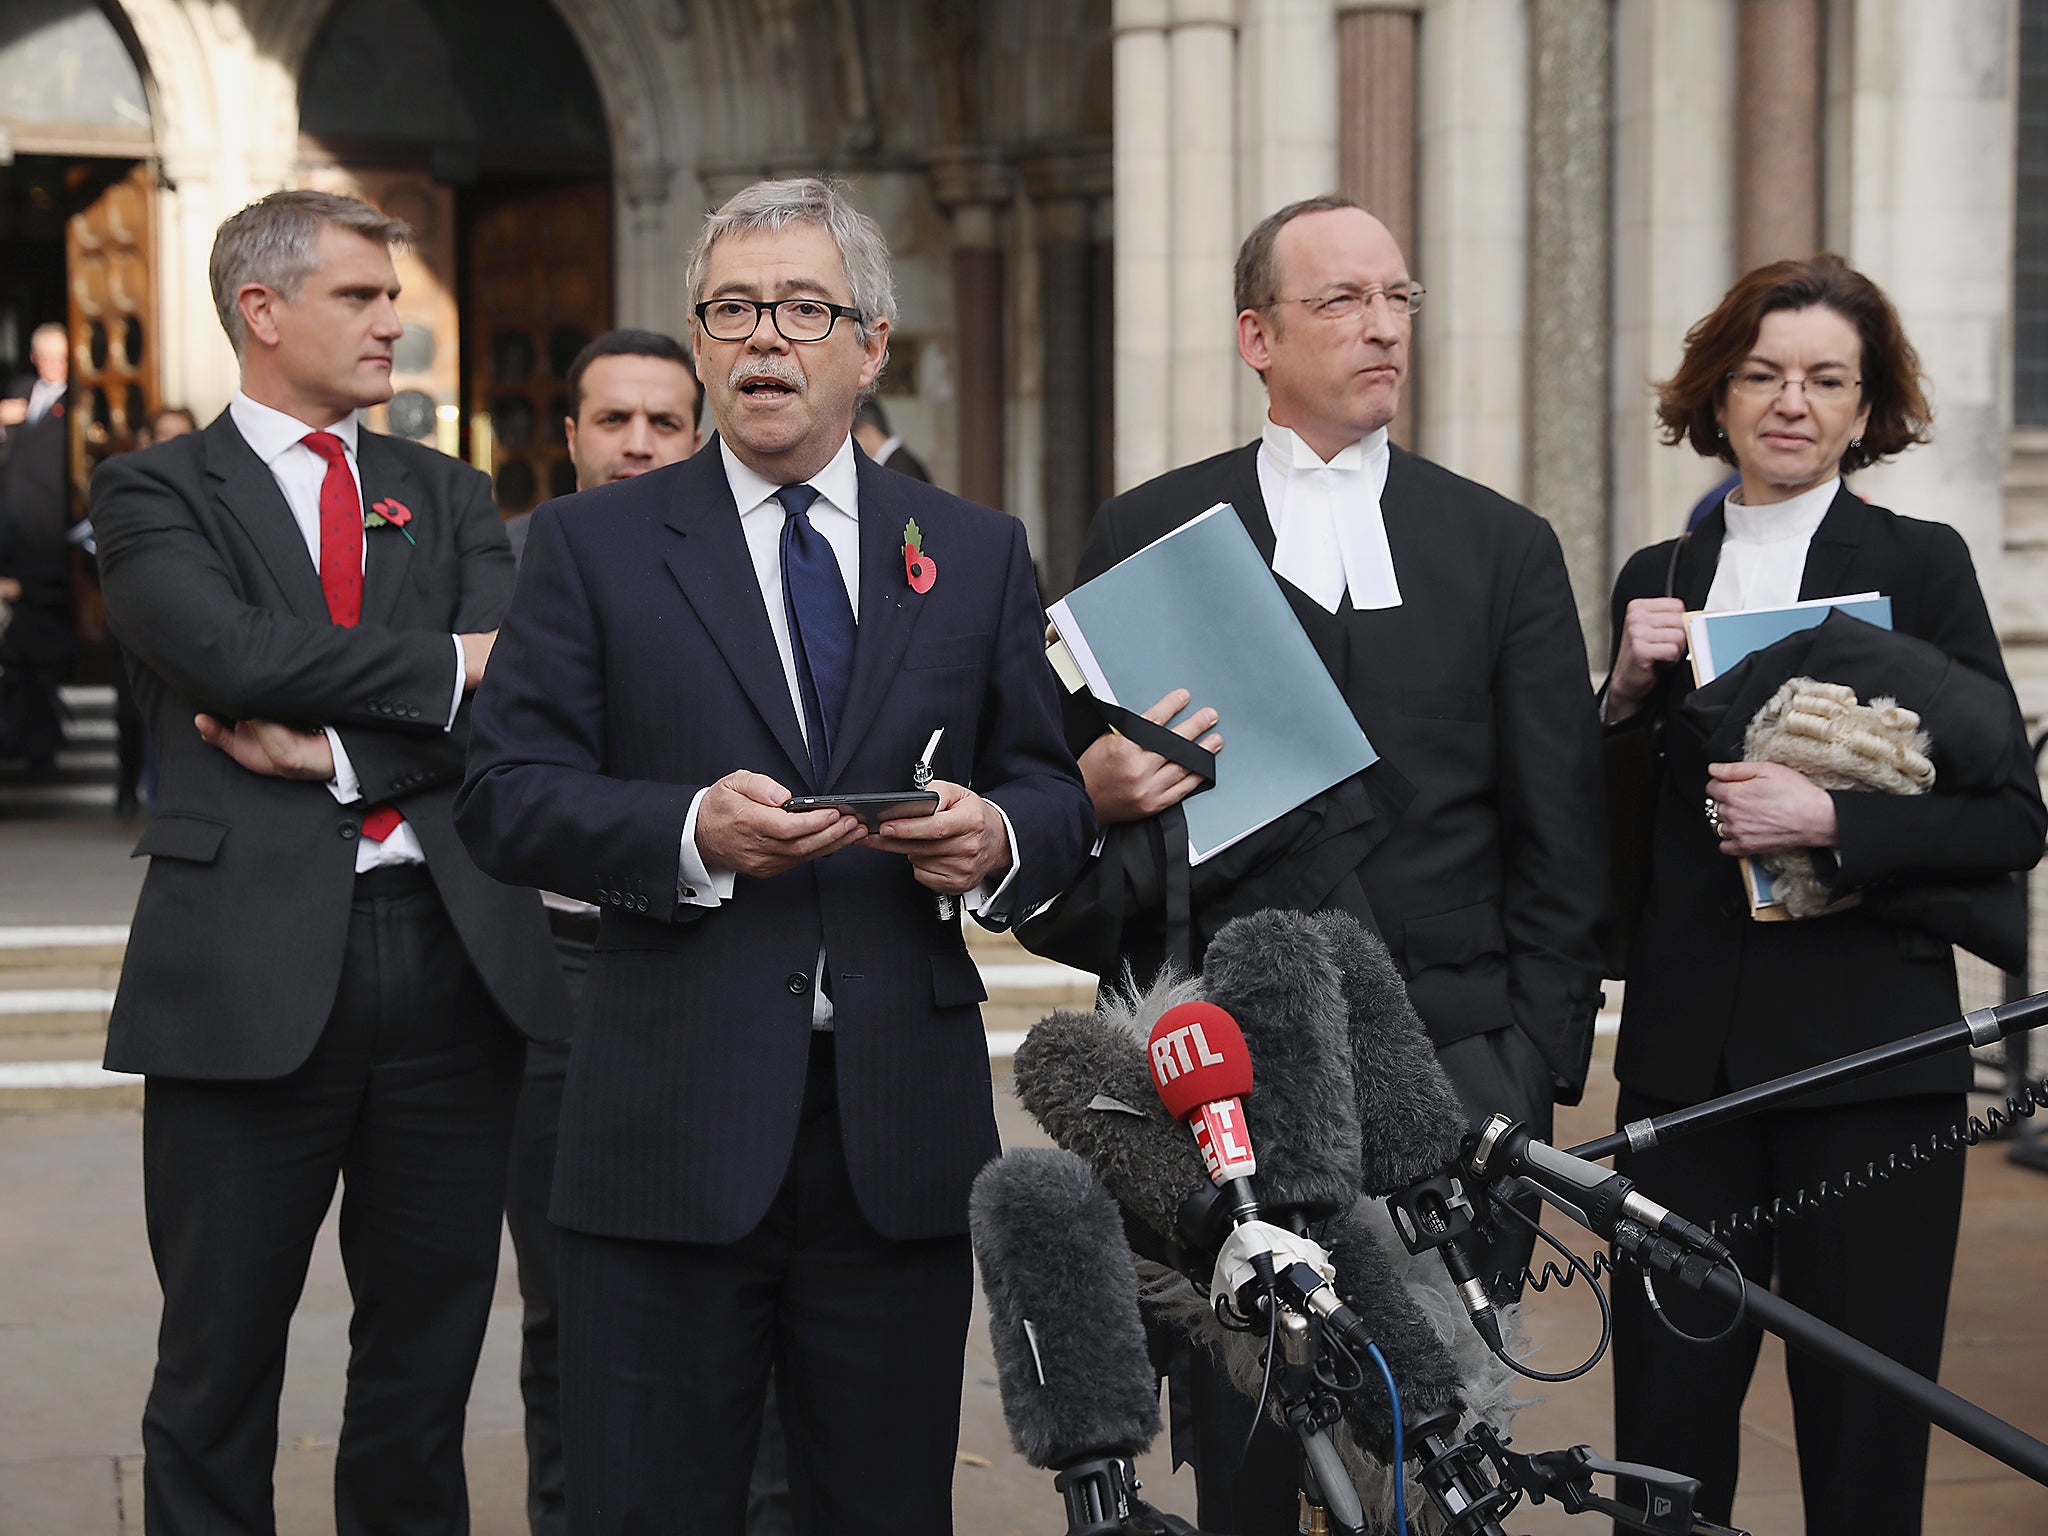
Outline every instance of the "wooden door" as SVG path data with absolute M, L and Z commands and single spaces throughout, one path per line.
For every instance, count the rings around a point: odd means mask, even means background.
M 600 181 L 510 190 L 483 189 L 473 195 L 468 231 L 468 296 L 464 317 L 469 379 L 467 390 L 472 461 L 492 475 L 498 510 L 508 517 L 575 488 L 563 430 L 568 411 L 566 374 L 584 343 L 611 326 L 611 214 L 609 188 Z
M 156 345 L 159 334 L 154 279 L 155 184 L 147 163 L 139 163 L 69 218 L 65 229 L 72 395 L 70 466 L 76 505 L 82 506 L 89 473 L 101 459 L 134 447 L 134 431 L 147 424 L 160 402 Z

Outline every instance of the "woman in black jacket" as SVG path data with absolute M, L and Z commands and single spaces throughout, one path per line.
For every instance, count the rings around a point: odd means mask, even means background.
M 1752 271 L 1688 334 L 1683 364 L 1659 392 L 1664 438 L 1735 466 L 1741 483 L 1687 540 L 1639 551 L 1622 570 L 1613 597 L 1614 649 L 1602 707 L 1612 732 L 1656 731 L 1659 754 L 1645 893 L 1635 913 L 1617 1068 L 1624 1125 L 1922 1030 L 1959 1014 L 1953 941 L 2006 958 L 2024 917 L 2014 873 L 2037 862 L 2048 826 L 2021 717 L 1965 544 L 1952 528 L 1865 505 L 1840 479 L 1926 439 L 1929 415 L 1914 354 L 1885 295 L 1835 256 Z M 1950 1155 L 1770 1229 L 1728 1234 L 1726 1220 L 1928 1139 L 1963 1116 L 1969 1065 L 1960 1051 L 1620 1160 L 1647 1193 L 1697 1222 L 1718 1221 L 1746 1276 L 1930 1377 L 1936 1375 L 1963 1188 L 1963 1159 Z M 1870 662 L 1859 675 L 1820 678 L 1893 694 L 1924 715 L 1937 774 L 1930 793 L 1906 795 L 1823 789 L 1789 766 L 1740 760 L 1743 718 L 1718 722 L 1713 710 L 1755 677 L 1695 691 L 1686 657 L 1685 612 L 1753 608 L 1874 591 L 1892 599 L 1891 636 L 1842 620 L 1780 646 L 1803 662 L 1853 652 Z M 1617 1455 L 1701 1477 L 1703 1516 L 1729 1522 L 1738 1466 L 1738 1417 L 1761 1337 L 1752 1325 L 1705 1346 L 1678 1340 L 1654 1317 L 1633 1272 L 1614 1286 Z M 1794 1351 L 1788 1359 L 1808 1536 L 1919 1532 L 1928 1425 L 1867 1386 Z M 1810 848 L 1822 881 L 1857 905 L 1799 921 L 1752 920 L 1736 858 Z M 1728 1311 L 1660 1281 L 1665 1311 L 1694 1335 L 1720 1332 Z M 1743 666 L 1789 665 L 1773 646 Z

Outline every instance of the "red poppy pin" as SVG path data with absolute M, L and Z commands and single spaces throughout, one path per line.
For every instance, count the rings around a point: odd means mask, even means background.
M 921 531 L 913 518 L 905 524 L 903 549 L 907 580 L 913 591 L 921 595 L 928 593 L 936 579 L 936 562 L 921 549 Z
M 365 515 L 365 527 L 370 528 L 388 524 L 399 529 L 411 544 L 417 544 L 406 526 L 414 515 L 403 503 L 388 498 L 376 502 Z

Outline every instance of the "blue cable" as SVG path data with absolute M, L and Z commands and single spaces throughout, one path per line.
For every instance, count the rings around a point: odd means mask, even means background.
M 1393 1480 L 1395 1529 L 1399 1536 L 1409 1536 L 1405 1513 L 1405 1475 L 1404 1471 L 1405 1433 L 1401 1403 L 1390 1367 L 1376 1344 L 1367 1344 L 1367 1351 L 1378 1368 L 1386 1384 L 1392 1418 L 1393 1451 L 1390 1468 Z

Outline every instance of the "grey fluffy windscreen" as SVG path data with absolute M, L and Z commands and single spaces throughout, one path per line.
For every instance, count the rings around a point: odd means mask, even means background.
M 1335 1287 L 1343 1301 L 1359 1316 L 1386 1359 L 1400 1391 L 1406 1423 L 1411 1426 L 1461 1408 L 1458 1365 L 1398 1276 L 1369 1221 L 1354 1210 L 1330 1221 L 1320 1235 L 1337 1272 Z M 1359 1441 L 1383 1461 L 1390 1459 L 1392 1427 L 1390 1407 L 1375 1374 L 1368 1369 L 1368 1390 L 1348 1412 Z
M 1340 974 L 1348 1020 L 1348 1053 L 1356 1096 L 1354 1115 L 1359 1130 L 1363 1187 L 1374 1195 L 1386 1195 L 1442 1168 L 1454 1158 L 1467 1123 L 1464 1106 L 1436 1058 L 1435 1048 L 1410 1002 L 1405 984 L 1384 944 L 1347 914 L 1327 911 L 1310 919 L 1324 938 Z
M 1252 1059 L 1255 1087 L 1245 1102 L 1245 1121 L 1259 1167 L 1255 1184 L 1263 1207 L 1302 1205 L 1336 1211 L 1348 1208 L 1360 1190 L 1360 1128 L 1348 1046 L 1348 1010 L 1340 970 L 1321 929 L 1301 914 L 1268 909 L 1233 919 L 1219 931 L 1204 956 L 1203 981 L 1208 998 L 1231 1014 L 1242 1031 Z
M 1208 1182 L 1192 1133 L 1169 1117 L 1154 1090 L 1142 1043 L 1130 1033 L 1099 1015 L 1062 1011 L 1047 1017 L 1031 1029 L 1014 1056 L 1015 1081 L 1022 1105 L 1059 1146 L 1085 1160 L 1117 1200 L 1160 1236 L 1172 1237 L 1178 1208 L 1190 1193 Z
M 990 1313 L 990 1331 L 1004 1413 L 1017 1451 L 1034 1466 L 1057 1469 L 1093 1455 L 1134 1455 L 1148 1446 L 1160 1430 L 1157 1390 L 1138 1310 L 1135 1272 L 1115 1205 L 1084 1161 L 1059 1149 L 1014 1149 L 985 1168 L 973 1184 L 969 1229 Z

